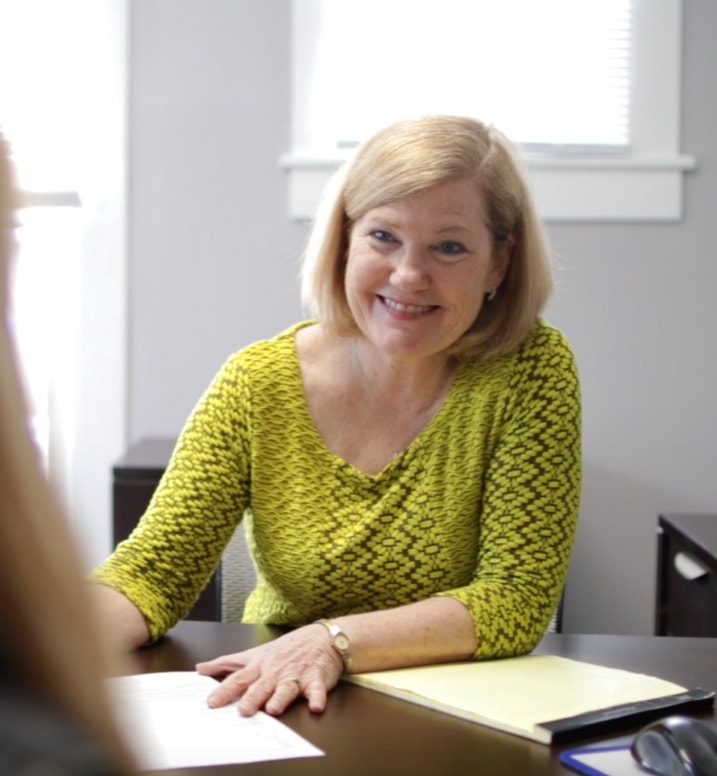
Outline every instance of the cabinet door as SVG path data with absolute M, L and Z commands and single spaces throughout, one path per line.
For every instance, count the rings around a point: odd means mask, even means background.
M 672 527 L 667 527 L 660 537 L 660 558 L 658 590 L 657 635 L 713 637 L 717 636 L 717 570 L 714 559 L 698 554 L 690 541 Z

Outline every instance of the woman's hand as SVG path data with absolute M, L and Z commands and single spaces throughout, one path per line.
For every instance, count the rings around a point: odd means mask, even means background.
M 328 693 L 337 683 L 344 669 L 342 657 L 332 645 L 328 629 L 322 623 L 313 623 L 297 629 L 261 646 L 196 665 L 198 673 L 224 679 L 208 698 L 209 706 L 218 707 L 240 699 L 239 708 L 242 715 L 249 716 L 262 709 L 272 715 L 279 715 L 299 697 L 306 697 L 311 712 L 322 712 L 326 707 Z M 446 597 L 437 597 L 386 610 L 341 616 L 333 621 L 348 633 L 352 647 L 352 672 L 362 672 L 471 659 L 478 647 L 473 621 L 466 607 L 459 601 Z
M 224 678 L 219 686 L 209 695 L 208 702 L 211 707 L 220 707 L 240 698 L 239 711 L 243 716 L 250 716 L 262 709 L 271 715 L 278 716 L 299 697 L 305 697 L 312 712 L 323 712 L 326 706 L 328 693 L 337 683 L 343 671 L 343 660 L 331 645 L 326 628 L 320 624 L 311 624 L 290 632 L 273 641 L 251 649 L 197 664 L 196 669 L 200 674 Z

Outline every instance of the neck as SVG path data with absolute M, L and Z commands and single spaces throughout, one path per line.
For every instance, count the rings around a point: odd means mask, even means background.
M 456 371 L 457 363 L 452 357 L 440 355 L 424 359 L 414 358 L 395 358 L 376 351 L 366 340 L 357 339 L 353 341 L 352 364 L 364 394 L 373 399 L 387 399 L 405 405 L 409 404 L 419 409 L 430 409 L 442 401 L 449 389 Z

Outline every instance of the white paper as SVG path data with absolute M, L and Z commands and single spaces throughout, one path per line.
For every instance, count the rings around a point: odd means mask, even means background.
M 187 671 L 150 673 L 108 679 L 117 706 L 119 721 L 130 749 L 134 752 L 140 767 L 145 770 L 156 770 L 322 756 L 322 752 L 278 720 L 262 712 L 250 717 L 241 717 L 235 703 L 215 710 L 207 707 L 207 698 L 217 682 L 210 677 Z

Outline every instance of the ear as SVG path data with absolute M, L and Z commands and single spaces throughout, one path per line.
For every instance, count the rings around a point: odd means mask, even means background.
M 508 235 L 496 249 L 494 253 L 493 262 L 493 266 L 490 273 L 491 287 L 497 289 L 503 281 L 508 270 L 515 246 L 515 239 L 513 235 Z

